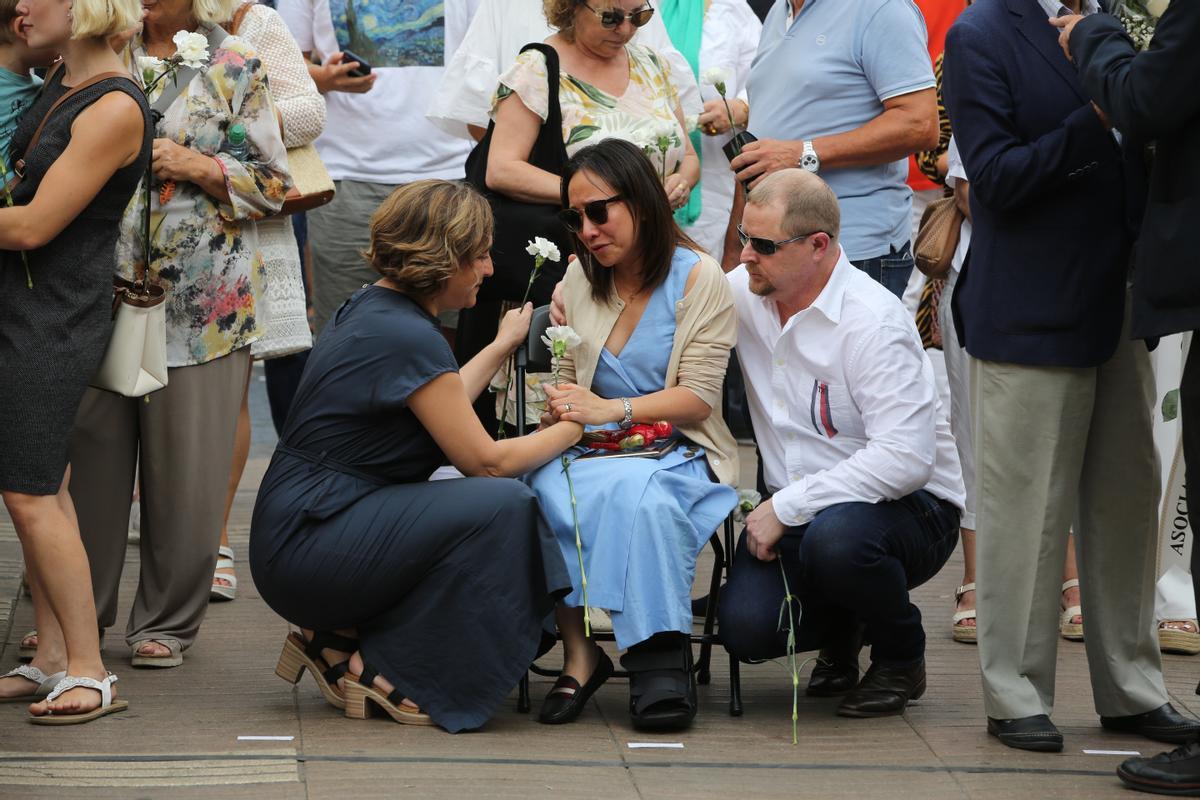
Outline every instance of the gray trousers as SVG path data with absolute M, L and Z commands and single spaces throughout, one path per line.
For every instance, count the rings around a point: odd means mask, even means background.
M 377 208 L 398 186 L 392 185 L 343 180 L 336 182 L 336 194 L 332 202 L 307 212 L 312 260 L 312 297 L 314 330 L 318 335 L 335 312 L 351 295 L 365 284 L 373 283 L 380 277 L 361 255 L 369 245 L 369 219 Z
M 125 560 L 130 508 L 136 469 L 140 463 L 141 504 L 140 577 L 125 635 L 129 645 L 147 638 L 177 640 L 184 650 L 194 642 L 207 610 L 233 456 L 236 425 L 249 368 L 249 346 L 205 364 L 169 369 L 167 387 L 145 398 L 129 398 L 89 388 L 78 413 L 70 451 L 72 474 L 70 486 L 90 564 L 99 625 L 105 629 L 116 622 L 119 585 Z
M 991 718 L 1006 719 L 1053 713 L 1061 579 L 1069 529 L 1074 526 L 1086 631 L 1085 643 L 1096 711 L 1105 717 L 1143 713 L 1167 702 L 1155 629 L 1154 606 L 1159 468 L 1152 436 L 1153 375 L 1145 343 L 1129 339 L 1128 311 L 1118 350 L 1108 361 L 1096 368 L 1042 368 L 971 359 L 971 384 L 978 484 L 977 531 L 977 624 L 986 713 Z

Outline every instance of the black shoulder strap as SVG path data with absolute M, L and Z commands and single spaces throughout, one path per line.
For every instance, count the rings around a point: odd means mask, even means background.
M 521 49 L 521 53 L 531 50 L 536 50 L 542 53 L 545 58 L 547 66 L 547 77 L 549 90 L 547 124 L 553 124 L 553 129 L 557 130 L 561 129 L 561 111 L 559 99 L 560 64 L 557 52 L 553 47 L 544 43 L 528 43 Z

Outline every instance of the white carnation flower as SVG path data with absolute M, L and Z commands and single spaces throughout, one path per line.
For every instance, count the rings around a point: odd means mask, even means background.
M 674 137 L 677 132 L 677 123 L 673 120 L 660 120 L 655 127 L 655 139 L 661 139 L 665 138 L 668 139 Z
M 726 71 L 719 67 L 712 67 L 707 69 L 702 73 L 701 82 L 705 85 L 710 85 L 715 87 L 722 96 L 725 94 L 725 85 L 728 79 Z
M 526 250 L 528 254 L 547 260 L 556 262 L 560 261 L 561 255 L 559 250 L 554 243 L 542 237 L 535 237 L 535 240 L 530 241 Z
M 182 65 L 190 68 L 197 69 L 206 65 L 209 57 L 207 37 L 198 33 L 180 30 L 174 35 L 172 40 L 176 46 L 176 56 Z
M 753 490 L 740 490 L 738 493 L 738 504 L 735 508 L 733 513 L 736 520 L 744 523 L 747 515 L 757 507 L 762 501 L 761 494 Z
M 557 357 L 561 358 L 567 351 L 576 347 L 583 342 L 581 338 L 568 324 L 561 326 L 552 326 L 547 328 L 541 340 L 551 351 Z
M 698 115 L 687 115 L 684 120 L 685 132 L 689 133 L 692 131 L 697 130 L 699 126 L 698 119 Z

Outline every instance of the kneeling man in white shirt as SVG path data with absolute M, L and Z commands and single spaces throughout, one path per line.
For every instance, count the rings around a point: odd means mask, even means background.
M 740 230 L 743 263 L 729 274 L 738 313 L 738 355 L 744 375 L 769 498 L 750 513 L 719 607 L 721 637 L 728 649 L 742 659 L 770 659 L 785 654 L 787 623 L 780 631 L 780 610 L 788 587 L 797 599 L 797 650 L 822 649 L 824 663 L 815 668 L 806 693 L 818 696 L 847 695 L 836 713 L 861 718 L 899 714 L 925 691 L 924 630 L 908 591 L 937 575 L 956 545 L 965 495 L 956 449 L 947 422 L 940 420 L 933 372 L 912 319 L 898 299 L 850 263 L 839 245 L 840 213 L 835 195 L 819 177 L 792 168 L 769 176 L 749 194 Z M 871 667 L 859 681 L 858 655 L 864 640 L 871 644 Z

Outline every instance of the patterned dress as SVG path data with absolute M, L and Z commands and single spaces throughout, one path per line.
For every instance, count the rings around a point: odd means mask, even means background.
M 291 183 L 284 145 L 262 62 L 242 39 L 230 36 L 213 52 L 208 68 L 196 75 L 156 124 L 155 135 L 216 159 L 225 175 L 230 201 L 223 204 L 195 184 L 181 181 L 167 198 L 156 181 L 151 199 L 151 272 L 166 289 L 167 357 L 169 368 L 203 364 L 252 344 L 264 333 L 265 266 L 254 222 L 279 211 Z M 128 275 L 144 259 L 143 217 L 145 192 L 138 192 L 122 219 L 117 260 Z M 229 143 L 226 132 L 236 124 L 245 129 L 245 153 L 238 153 Z M 148 64 L 140 39 L 133 42 L 139 65 Z M 149 98 L 152 104 L 169 80 L 161 82 Z

